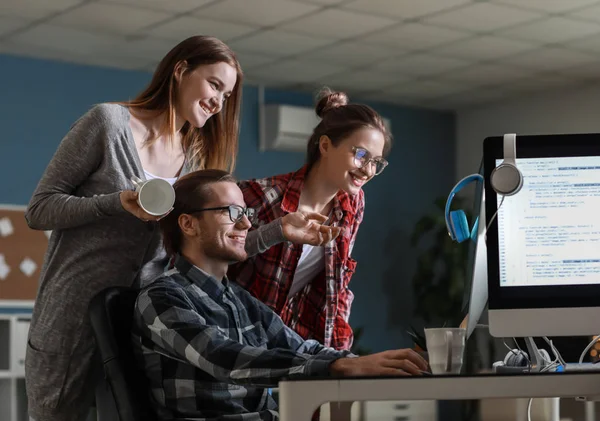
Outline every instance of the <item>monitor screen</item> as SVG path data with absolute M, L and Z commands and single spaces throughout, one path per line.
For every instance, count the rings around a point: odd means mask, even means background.
M 517 166 L 523 174 L 524 184 L 519 194 L 502 199 L 497 195 L 498 212 L 497 216 L 498 234 L 499 286 L 507 288 L 537 286 L 600 284 L 600 156 L 572 156 L 559 157 L 517 158 Z M 496 159 L 497 166 L 503 159 Z
M 523 176 L 523 188 L 515 195 L 503 197 L 496 194 L 490 183 L 492 172 L 504 159 L 504 137 L 489 137 L 484 140 L 485 211 L 488 227 L 486 233 L 488 287 L 488 317 L 492 336 L 570 336 L 598 334 L 600 315 L 600 134 L 560 134 L 523 136 L 516 134 L 516 164 Z

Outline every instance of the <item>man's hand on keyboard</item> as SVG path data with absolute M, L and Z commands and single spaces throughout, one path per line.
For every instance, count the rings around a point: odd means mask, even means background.
M 397 350 L 391 350 L 356 358 L 341 358 L 332 363 L 330 367 L 330 373 L 334 376 L 344 377 L 347 376 L 360 376 L 397 375 L 401 376 L 412 375 L 421 375 L 429 370 L 427 361 L 415 351 L 411 349 L 399 349 Z

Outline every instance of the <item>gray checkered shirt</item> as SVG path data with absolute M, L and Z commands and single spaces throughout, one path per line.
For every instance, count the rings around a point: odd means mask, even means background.
M 328 375 L 329 366 L 335 359 L 352 354 L 325 347 L 313 340 L 305 340 L 285 325 L 273 311 L 238 285 L 225 279 L 221 283 L 179 256 L 175 262 L 176 266 L 140 292 L 134 311 L 133 343 L 142 368 L 149 381 L 152 400 L 160 420 L 229 420 L 242 421 L 278 419 L 277 405 L 265 388 L 274 387 L 281 379 Z

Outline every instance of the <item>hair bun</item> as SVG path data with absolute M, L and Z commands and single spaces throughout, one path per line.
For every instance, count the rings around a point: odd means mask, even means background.
M 333 109 L 338 107 L 347 105 L 349 101 L 347 95 L 343 92 L 335 92 L 328 88 L 326 88 L 321 91 L 317 97 L 318 101 L 315 110 L 317 115 L 321 118 L 329 111 Z

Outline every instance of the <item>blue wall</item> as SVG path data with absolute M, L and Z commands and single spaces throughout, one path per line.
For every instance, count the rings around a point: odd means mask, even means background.
M 446 194 L 454 183 L 454 145 L 455 121 L 454 114 L 369 103 L 391 121 L 395 142 L 386 171 L 366 186 L 367 202 L 366 213 L 353 254 L 359 265 L 351 285 L 355 298 L 351 320 L 352 326 L 364 326 L 362 345 L 374 351 L 411 344 L 403 333 L 411 313 L 412 291 L 410 287 L 416 253 L 408 246 L 408 237 L 417 219 L 424 213 L 431 211 L 434 198 Z M 0 119 L 2 126 L 0 133 L 0 203 L 26 205 L 47 164 L 61 139 L 75 120 L 95 103 L 127 99 L 139 92 L 151 78 L 148 73 L 109 69 L 0 55 Z M 236 173 L 239 178 L 259 177 L 291 171 L 302 165 L 304 157 L 296 153 L 274 152 L 261 153 L 258 149 L 258 93 L 256 87 L 245 87 L 239 157 Z M 312 106 L 312 98 L 309 94 L 267 90 L 266 102 Z

